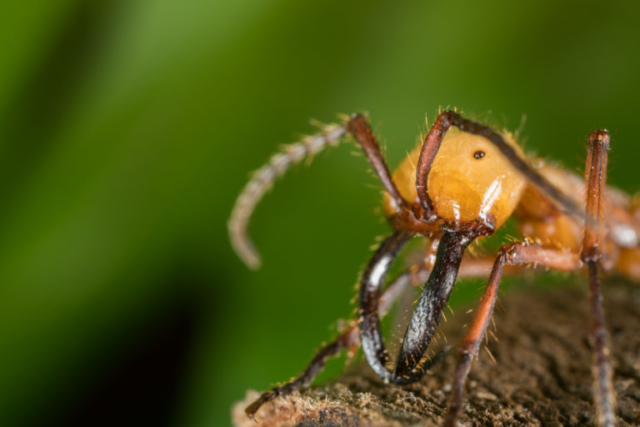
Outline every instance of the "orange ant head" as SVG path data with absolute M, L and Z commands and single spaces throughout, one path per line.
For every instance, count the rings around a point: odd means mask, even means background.
M 448 221 L 457 221 L 468 222 L 491 215 L 495 216 L 496 228 L 503 224 L 511 215 L 518 203 L 526 183 L 525 179 L 500 152 L 492 143 L 483 137 L 464 132 L 452 126 L 445 135 L 434 161 L 427 181 L 428 193 L 433 203 L 437 216 Z M 394 173 L 394 179 L 403 197 L 410 201 L 417 200 L 417 192 L 415 188 L 416 165 L 420 154 L 420 146 L 409 155 Z M 524 156 L 510 134 L 503 134 L 505 141 L 514 148 L 519 155 Z
M 504 223 L 511 215 L 518 203 L 526 182 L 524 178 L 499 151 L 497 147 L 485 138 L 461 131 L 457 128 L 451 128 L 447 133 L 434 160 L 427 182 L 429 194 L 438 216 L 447 220 L 468 221 L 485 218 L 489 214 L 495 217 L 497 227 Z M 505 141 L 515 148 L 520 156 L 524 155 L 510 135 L 504 135 Z

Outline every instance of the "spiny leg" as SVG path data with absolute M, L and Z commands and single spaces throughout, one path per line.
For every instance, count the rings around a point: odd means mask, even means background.
M 358 325 L 354 323 L 337 337 L 335 340 L 323 346 L 316 354 L 306 369 L 296 378 L 280 386 L 278 386 L 264 393 L 244 410 L 251 419 L 255 420 L 255 415 L 261 406 L 279 396 L 287 395 L 294 391 L 308 387 L 324 368 L 328 359 L 338 355 L 345 349 L 350 349 L 358 345 L 359 342 Z M 386 288 L 379 301 L 379 310 L 383 317 L 398 297 L 403 294 L 411 285 L 417 273 L 411 271 L 403 273 L 399 276 Z M 419 275 L 423 275 L 427 272 L 423 270 L 418 272 Z
M 280 396 L 287 395 L 294 391 L 308 387 L 324 368 L 327 361 L 330 357 L 336 356 L 346 349 L 351 349 L 359 344 L 358 325 L 354 324 L 339 335 L 335 340 L 323 346 L 314 357 L 307 368 L 296 378 L 280 386 L 274 388 L 264 393 L 244 410 L 250 418 L 255 420 L 255 415 L 264 404 Z M 393 281 L 384 291 L 380 299 L 379 308 L 382 317 L 389 310 L 394 302 L 410 288 L 417 283 L 423 283 L 428 280 L 431 268 L 420 266 L 417 270 L 412 268 L 397 277 Z M 482 277 L 487 269 L 491 268 L 492 260 L 484 258 L 472 258 L 463 260 L 458 274 L 458 278 Z M 436 357 L 432 358 L 431 365 L 435 364 L 445 353 L 442 351 Z
M 357 344 L 358 336 L 356 327 L 351 327 L 332 342 L 322 347 L 316 354 L 308 366 L 301 375 L 291 381 L 276 387 L 264 393 L 256 400 L 245 409 L 245 413 L 256 422 L 255 415 L 262 405 L 280 396 L 289 394 L 296 390 L 308 387 L 308 386 L 324 368 L 328 359 L 331 357 L 339 355 L 345 348 L 349 348 Z
M 279 396 L 286 395 L 296 390 L 308 387 L 324 368 L 327 361 L 330 357 L 337 356 L 343 351 L 359 344 L 358 325 L 354 324 L 343 332 L 333 341 L 323 346 L 314 357 L 309 365 L 300 376 L 287 383 L 272 389 L 264 393 L 244 410 L 250 418 L 255 420 L 255 415 L 261 406 Z M 416 281 L 423 282 L 427 280 L 431 270 L 426 268 L 420 268 L 416 271 L 410 270 L 398 276 L 385 290 L 380 298 L 379 311 L 383 317 L 398 298 Z M 483 271 L 488 260 L 484 259 L 472 259 L 463 264 L 460 270 L 459 277 L 479 277 L 479 272 Z M 435 364 L 445 353 L 441 352 L 438 356 L 433 358 L 431 364 Z
M 602 241 L 601 230 L 599 226 L 602 214 L 602 194 L 605 187 L 609 144 L 609 134 L 602 129 L 591 133 L 589 140 L 589 151 L 587 160 L 585 176 L 587 184 L 587 216 L 593 220 L 586 224 L 583 244 L 582 259 L 588 267 L 590 298 L 592 315 L 591 336 L 593 347 L 593 355 L 594 395 L 597 413 L 597 422 L 600 427 L 610 427 L 616 425 L 615 412 L 615 398 L 612 382 L 612 371 L 608 356 L 609 352 L 608 339 L 603 310 L 599 278 L 598 263 L 601 259 L 601 253 L 599 246 Z
M 445 111 L 438 116 L 424 141 L 416 171 L 416 186 L 421 205 L 424 212 L 423 216 L 426 221 L 432 221 L 436 219 L 434 207 L 428 193 L 427 183 L 430 170 L 445 134 L 452 125 L 463 131 L 484 137 L 494 144 L 516 169 L 567 212 L 581 218 L 585 218 L 584 211 L 520 157 L 514 149 L 506 143 L 501 135 L 490 127 L 471 121 L 452 111 Z
M 444 423 L 444 427 L 454 427 L 462 408 L 464 385 L 471 366 L 472 361 L 477 355 L 493 311 L 503 271 L 505 264 L 512 265 L 527 264 L 531 263 L 563 271 L 571 271 L 582 267 L 578 254 L 562 250 L 546 248 L 538 245 L 531 245 L 523 243 L 515 243 L 504 246 L 501 250 L 495 262 L 486 288 L 468 331 L 461 344 L 459 358 L 455 373 L 448 413 Z

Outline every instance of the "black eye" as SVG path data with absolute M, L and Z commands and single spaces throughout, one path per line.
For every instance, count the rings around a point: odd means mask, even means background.
M 481 159 L 485 156 L 485 152 L 480 150 L 479 150 L 474 153 L 474 158 L 477 159 Z

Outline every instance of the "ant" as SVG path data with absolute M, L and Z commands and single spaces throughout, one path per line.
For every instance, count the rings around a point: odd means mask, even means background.
M 308 367 L 298 378 L 264 393 L 244 411 L 252 418 L 263 404 L 277 397 L 308 386 L 324 367 L 328 358 L 360 344 L 370 368 L 386 383 L 407 384 L 420 380 L 444 352 L 432 359 L 425 355 L 447 304 L 457 277 L 477 276 L 480 271 L 490 271 L 488 283 L 461 346 L 444 426 L 455 426 L 462 410 L 464 386 L 472 361 L 476 357 L 494 308 L 504 267 L 534 265 L 567 272 L 585 268 L 588 272 L 592 320 L 590 329 L 593 348 L 594 395 L 597 424 L 602 427 L 615 426 L 615 400 L 598 270 L 615 270 L 634 279 L 640 279 L 640 251 L 637 247 L 640 230 L 640 209 L 627 194 L 605 184 L 610 136 L 606 130 L 596 130 L 590 134 L 585 176 L 586 186 L 579 176 L 555 166 L 531 163 L 517 144 L 513 135 L 470 120 L 455 111 L 446 110 L 438 115 L 422 144 L 415 148 L 391 175 L 367 118 L 361 114 L 344 117 L 342 124 L 324 126 L 321 133 L 286 147 L 255 173 L 238 198 L 228 223 L 232 246 L 249 267 L 258 268 L 261 260 L 247 236 L 248 221 L 256 205 L 275 180 L 292 165 L 314 155 L 327 146 L 335 146 L 348 134 L 359 144 L 384 188 L 384 212 L 393 230 L 380 244 L 360 278 L 358 319 L 335 340 L 321 348 Z M 400 251 L 415 235 L 428 239 L 429 245 L 421 271 L 429 273 L 407 329 L 393 370 L 388 366 L 389 358 L 381 332 L 380 318 L 407 287 L 411 273 L 403 273 L 382 292 L 387 273 Z M 464 257 L 465 251 L 474 241 L 493 235 L 512 215 L 517 221 L 521 241 L 503 245 L 494 259 Z

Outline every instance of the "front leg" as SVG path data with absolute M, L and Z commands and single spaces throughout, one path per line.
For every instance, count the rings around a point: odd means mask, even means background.
M 590 298 L 592 315 L 591 336 L 593 352 L 594 395 L 597 412 L 597 422 L 600 427 L 612 427 L 616 425 L 615 412 L 615 398 L 612 381 L 612 371 L 608 356 L 609 352 L 608 338 L 602 305 L 602 297 L 599 278 L 598 264 L 601 259 L 601 251 L 598 247 L 603 244 L 602 231 L 600 225 L 602 213 L 602 194 L 605 187 L 609 144 L 609 135 L 606 131 L 601 130 L 591 133 L 589 140 L 589 149 L 586 167 L 587 195 L 587 214 L 590 221 L 586 222 L 582 253 L 582 260 L 588 266 Z
M 354 351 L 359 344 L 358 323 L 354 321 L 350 326 L 343 331 L 337 338 L 321 347 L 305 370 L 299 376 L 284 384 L 265 392 L 245 409 L 247 416 L 255 421 L 255 415 L 264 404 L 280 396 L 284 396 L 301 389 L 307 388 L 324 368 L 329 358 L 337 356 L 345 350 Z M 379 309 L 382 317 L 386 314 L 397 299 L 411 287 L 416 273 L 412 271 L 407 271 L 396 278 L 385 290 L 379 300 Z M 422 269 L 418 274 L 426 272 Z
M 502 247 L 492 269 L 489 281 L 467 333 L 461 345 L 459 358 L 454 378 L 448 412 L 444 423 L 444 427 L 454 427 L 462 409 L 464 385 L 470 369 L 472 361 L 477 355 L 494 308 L 503 271 L 505 265 L 519 265 L 534 264 L 562 271 L 572 271 L 580 268 L 582 264 L 578 254 L 571 252 L 547 248 L 537 245 L 522 243 L 514 243 Z

